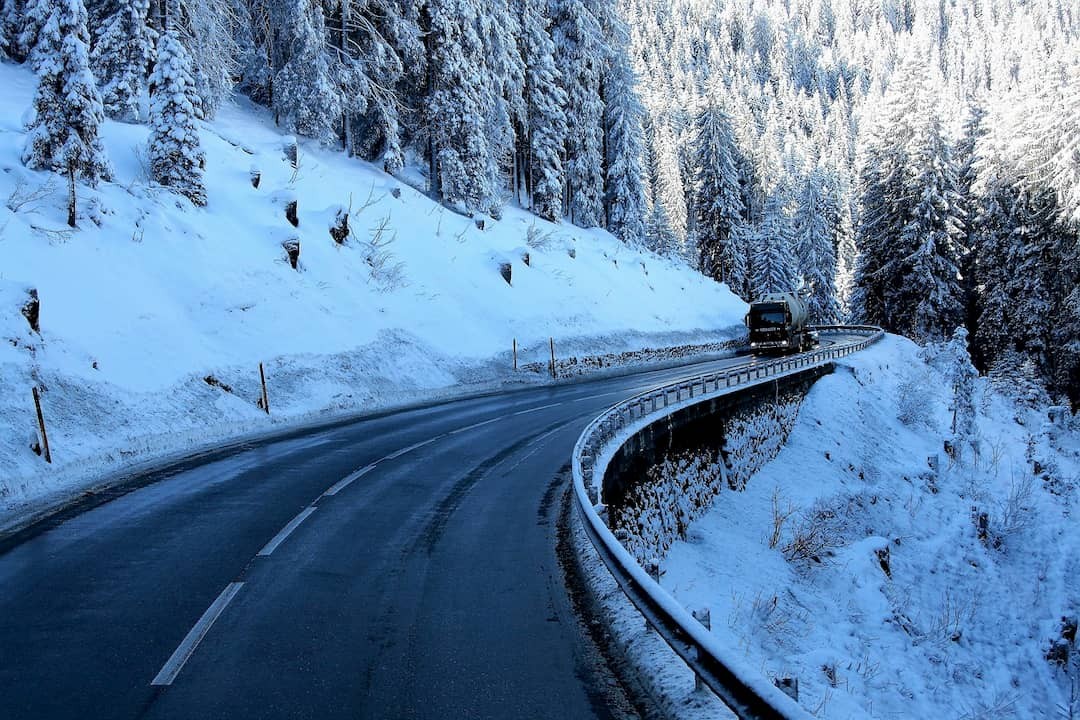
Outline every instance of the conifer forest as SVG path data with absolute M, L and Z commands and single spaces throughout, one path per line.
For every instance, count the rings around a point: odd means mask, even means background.
M 111 166 L 98 132 L 104 117 L 150 126 L 146 160 L 155 181 L 200 206 L 207 201 L 198 128 L 236 95 L 266 108 L 280 128 L 400 175 L 413 171 L 425 180 L 425 192 L 461 212 L 497 217 L 509 203 L 572 226 L 605 228 L 625 243 L 682 258 L 748 301 L 766 292 L 803 291 L 817 323 L 871 323 L 926 344 L 964 335 L 977 370 L 1034 404 L 1080 401 L 1080 8 L 1074 0 L 262 0 L 3 0 L 0 12 L 0 55 L 34 69 L 38 81 L 22 160 L 29 168 L 55 170 L 75 188 L 110 180 Z

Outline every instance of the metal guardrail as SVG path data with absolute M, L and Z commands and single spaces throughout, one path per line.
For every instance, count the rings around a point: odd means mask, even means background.
M 586 519 L 585 527 L 593 545 L 624 591 L 649 622 L 712 691 L 742 719 L 780 718 L 787 720 L 810 718 L 810 714 L 763 676 L 739 672 L 736 656 L 719 643 L 685 608 L 659 585 L 621 544 L 600 516 L 604 508 L 602 493 L 604 471 L 616 451 L 639 430 L 685 406 L 751 387 L 770 379 L 799 372 L 857 352 L 879 340 L 885 333 L 878 327 L 829 325 L 810 328 L 817 332 L 840 332 L 863 336 L 862 340 L 823 348 L 762 363 L 746 363 L 716 372 L 681 380 L 640 393 L 610 407 L 588 425 L 575 445 L 572 458 L 573 479 L 579 507 Z

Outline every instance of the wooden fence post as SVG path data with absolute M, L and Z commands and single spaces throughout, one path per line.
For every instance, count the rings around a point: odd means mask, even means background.
M 262 390 L 262 400 L 263 408 L 268 416 L 270 412 L 267 389 L 263 364 L 261 361 L 259 364 L 259 368 Z
M 45 423 L 41 406 L 39 390 L 37 386 L 33 386 L 32 391 L 42 443 L 43 454 L 47 463 L 51 464 L 52 462 L 50 449 L 46 431 Z
M 551 374 L 553 379 L 557 379 L 556 371 L 555 358 L 555 354 L 554 347 L 553 338 L 549 338 L 550 349 L 551 357 L 550 364 Z

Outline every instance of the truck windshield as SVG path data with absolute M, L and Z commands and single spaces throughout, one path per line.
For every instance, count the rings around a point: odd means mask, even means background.
M 752 308 L 751 313 L 751 327 L 784 327 L 786 320 L 786 316 L 782 306 L 765 306 Z

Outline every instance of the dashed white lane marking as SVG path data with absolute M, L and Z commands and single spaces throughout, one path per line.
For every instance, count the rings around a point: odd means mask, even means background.
M 183 667 L 224 609 L 243 586 L 244 582 L 235 582 L 229 584 L 205 612 L 197 622 L 151 682 L 151 686 L 167 686 L 172 684 Z
M 352 473 L 330 487 L 324 494 L 324 496 L 333 496 L 342 490 L 356 480 L 365 475 L 376 467 L 378 463 L 372 463 Z
M 497 417 L 460 428 L 456 430 L 449 432 L 448 435 L 453 435 L 469 431 L 505 419 L 502 417 Z
M 324 498 L 336 495 L 353 482 L 371 471 L 381 462 L 395 459 L 403 455 L 449 436 L 465 432 L 494 423 L 505 418 L 501 416 L 466 426 L 402 448 L 352 473 L 336 483 L 323 493 Z M 282 538 L 275 537 L 259 555 L 268 554 L 301 522 L 311 513 L 306 511 L 278 534 Z M 563 401 L 524 410 L 513 413 L 514 417 L 564 405 Z M 616 391 L 578 400 L 592 399 L 618 393 L 623 391 Z M 315 508 L 309 508 L 312 512 Z
M 270 556 L 278 546 L 308 517 L 317 509 L 310 506 L 302 511 L 294 518 L 257 553 L 257 556 Z
M 579 397 L 571 401 L 577 403 L 583 403 L 587 400 L 594 400 L 599 397 L 606 397 L 609 395 L 632 395 L 640 391 L 634 389 L 630 390 L 613 390 L 609 393 L 601 393 L 598 395 L 590 395 L 587 397 Z M 648 391 L 648 388 L 644 389 Z
M 520 411 L 514 412 L 513 415 L 516 416 L 537 412 L 542 410 L 560 406 L 564 403 L 559 402 Z
M 395 459 L 407 453 L 425 446 L 445 437 L 445 435 L 439 435 L 429 439 L 400 449 L 382 458 L 382 460 L 388 460 Z

